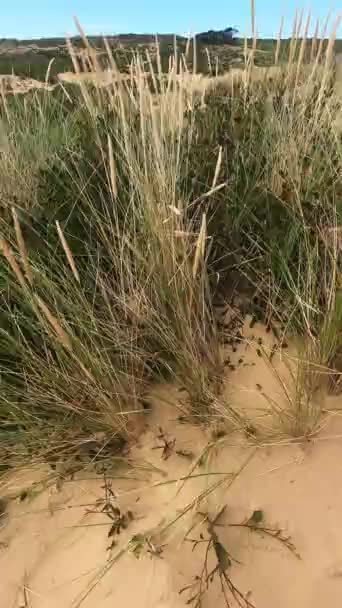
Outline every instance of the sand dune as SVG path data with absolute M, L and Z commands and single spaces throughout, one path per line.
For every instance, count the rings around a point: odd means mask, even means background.
M 254 447 L 246 438 L 227 432 L 203 460 L 203 451 L 212 439 L 211 429 L 182 423 L 179 417 L 184 396 L 176 386 L 164 385 L 155 388 L 151 397 L 152 409 L 147 418 L 145 431 L 132 447 L 128 457 L 134 468 L 111 470 L 112 503 L 123 514 L 132 513 L 118 536 L 107 537 L 112 523 L 102 510 L 104 496 L 103 481 L 86 470 L 73 480 L 51 485 L 31 499 L 11 502 L 0 533 L 0 588 L 1 606 L 20 608 L 76 608 L 124 606 L 130 608 L 180 608 L 186 605 L 194 590 L 179 591 L 192 584 L 202 569 L 206 543 L 193 544 L 190 539 L 208 539 L 208 526 L 203 513 L 214 517 L 222 507 L 226 507 L 217 531 L 218 538 L 234 560 L 229 570 L 229 576 L 251 604 L 261 608 L 339 608 L 342 590 L 342 533 L 340 518 L 342 506 L 341 470 L 342 442 L 341 397 L 327 397 L 325 409 L 335 411 L 327 416 L 320 432 L 309 443 L 275 439 Z M 266 412 L 267 402 L 263 395 L 273 399 L 282 407 L 284 397 L 265 359 L 257 355 L 260 337 L 266 350 L 272 346 L 272 338 L 258 324 L 251 330 L 246 323 L 244 333 L 248 340 L 231 357 L 231 364 L 237 367 L 227 375 L 225 389 L 231 403 L 243 406 L 260 429 L 272 428 L 272 417 Z M 227 525 L 246 522 L 255 512 L 262 512 L 264 525 L 275 530 L 281 529 L 284 537 L 290 536 L 301 560 L 279 540 L 251 530 Z M 225 606 L 219 583 L 216 579 L 203 596 L 202 608 Z M 6 491 L 13 494 L 27 485 L 32 472 L 23 472 L 8 481 Z M 286 374 L 285 358 L 292 356 L 291 349 L 288 354 L 277 354 L 274 362 L 281 374 Z M 166 455 L 161 448 L 161 430 L 172 446 Z M 223 482 L 203 500 L 200 495 L 219 480 Z M 231 476 L 245 464 L 245 468 L 233 482 Z M 47 472 L 37 470 L 36 479 Z M 215 564 L 213 553 L 208 562 Z M 190 474 L 194 478 L 180 481 Z M 168 523 L 178 518 L 169 528 Z M 189 506 L 187 514 L 180 515 Z

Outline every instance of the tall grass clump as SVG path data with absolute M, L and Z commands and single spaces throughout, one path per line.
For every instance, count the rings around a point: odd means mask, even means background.
M 213 383 L 220 370 L 219 351 L 212 313 L 207 270 L 208 242 L 206 210 L 188 212 L 193 202 L 182 188 L 181 173 L 189 150 L 183 144 L 186 104 L 191 105 L 192 91 L 172 67 L 168 76 L 152 71 L 147 81 L 138 56 L 131 67 L 130 79 L 124 82 L 117 71 L 109 47 L 108 56 L 113 68 L 113 82 L 106 89 L 83 83 L 76 89 L 28 96 L 24 101 L 3 99 L 2 112 L 4 144 L 1 156 L 1 371 L 1 429 L 3 449 L 16 445 L 20 457 L 36 454 L 37 458 L 75 449 L 77 442 L 99 430 L 126 439 L 135 428 L 134 421 L 143 413 L 140 399 L 149 381 L 163 377 L 177 378 L 189 392 L 189 412 L 202 417 L 208 414 Z M 98 71 L 96 56 L 85 40 L 93 71 Z M 77 56 L 70 44 L 70 52 L 76 73 L 80 71 Z M 160 95 L 152 96 L 150 82 L 160 89 Z M 191 143 L 191 127 L 188 123 L 188 147 Z
M 77 83 L 20 97 L 1 97 L 0 152 L 0 382 L 0 427 L 2 452 L 16 454 L 19 461 L 34 455 L 41 459 L 76 450 L 78 444 L 100 431 L 110 441 L 113 435 L 120 442 L 137 432 L 139 420 L 144 416 L 143 398 L 151 382 L 167 378 L 180 383 L 187 391 L 187 412 L 200 421 L 230 408 L 218 402 L 221 369 L 220 350 L 212 298 L 238 289 L 245 310 L 285 333 L 301 335 L 308 362 L 298 370 L 300 409 L 291 412 L 291 429 L 305 435 L 305 412 L 314 412 L 309 425 L 316 428 L 317 412 L 311 408 L 311 397 L 321 380 L 321 369 L 333 371 L 331 384 L 338 391 L 341 341 L 340 264 L 341 136 L 337 129 L 342 101 L 337 93 L 334 57 L 335 23 L 329 40 L 317 33 L 308 48 L 309 19 L 302 34 L 297 18 L 284 62 L 280 37 L 274 51 L 274 65 L 268 69 L 255 66 L 258 41 L 245 42 L 243 69 L 217 78 L 200 78 L 196 73 L 196 46 L 193 42 L 193 73 L 187 66 L 187 55 L 179 52 L 176 41 L 166 74 L 159 56 L 134 54 L 124 74 L 119 72 L 112 50 L 105 40 L 107 73 L 103 79 L 103 64 L 77 24 L 84 46 L 82 55 L 67 41 Z
M 144 346 L 150 354 L 152 366 L 157 372 L 179 378 L 188 390 L 191 403 L 194 411 L 209 399 L 207 394 L 211 380 L 219 371 L 219 355 L 212 315 L 206 265 L 208 247 L 205 210 L 188 214 L 194 203 L 182 187 L 181 176 L 191 142 L 191 121 L 186 123 L 185 108 L 193 103 L 193 92 L 182 72 L 177 73 L 177 61 L 172 65 L 166 79 L 161 71 L 155 72 L 151 64 L 148 76 L 143 72 L 139 56 L 132 64 L 130 84 L 126 85 L 120 78 L 108 47 L 108 53 L 112 64 L 113 82 L 109 89 L 82 90 L 98 158 L 98 166 L 103 163 L 103 182 L 108 192 L 102 192 L 100 204 L 88 199 L 86 205 L 94 210 L 97 237 L 108 253 L 112 267 L 116 270 L 127 311 L 145 330 Z M 188 135 L 186 146 L 182 136 L 186 124 Z M 151 85 L 153 90 L 160 92 L 152 96 Z M 96 60 L 92 70 L 97 71 Z M 78 67 L 74 56 L 76 73 Z
M 228 76 L 209 88 L 205 97 L 206 108 L 198 110 L 198 138 L 195 162 L 198 168 L 206 157 L 210 159 L 219 142 L 222 153 L 220 180 L 229 182 L 227 188 L 216 196 L 213 228 L 216 244 L 212 261 L 224 284 L 233 276 L 245 290 L 247 309 L 268 324 L 279 322 L 285 331 L 303 334 L 316 345 L 317 363 L 329 366 L 333 360 L 340 334 L 338 295 L 338 278 L 340 274 L 340 241 L 338 237 L 341 223 L 341 135 L 337 126 L 342 107 L 342 99 L 338 96 L 333 50 L 339 19 L 333 25 L 330 39 L 325 40 L 326 29 L 309 55 L 306 50 L 309 19 L 305 24 L 303 34 L 295 26 L 287 62 L 262 72 L 253 64 L 253 53 L 246 55 L 246 68 L 240 75 Z M 275 54 L 275 64 L 279 55 L 280 39 Z
M 210 201 L 208 226 L 213 245 L 210 251 L 209 267 L 214 271 L 216 290 L 231 294 L 232 285 L 238 289 L 243 310 L 273 329 L 281 340 L 287 336 L 301 336 L 298 357 L 298 369 L 292 371 L 289 412 L 281 412 L 285 433 L 306 436 L 319 426 L 319 407 L 314 402 L 322 387 L 329 386 L 339 391 L 341 367 L 341 319 L 340 312 L 341 243 L 340 234 L 342 181 L 340 120 L 342 105 L 334 53 L 335 38 L 341 18 L 335 20 L 329 38 L 325 22 L 321 35 L 308 43 L 307 37 L 310 24 L 308 16 L 302 31 L 299 21 L 295 19 L 292 39 L 286 51 L 286 62 L 280 60 L 283 46 L 279 37 L 272 68 L 266 69 L 255 66 L 256 39 L 245 53 L 245 68 L 239 72 L 234 71 L 209 83 L 201 107 L 196 108 L 194 145 L 191 151 L 191 173 L 188 177 L 188 186 L 194 196 L 208 183 L 213 172 L 218 148 L 221 158 L 219 180 L 227 184 L 225 189 L 214 194 Z

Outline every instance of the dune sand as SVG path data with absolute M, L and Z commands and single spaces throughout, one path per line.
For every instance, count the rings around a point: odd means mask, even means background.
M 341 397 L 327 397 L 324 406 L 327 413 L 319 431 L 311 441 L 271 440 L 254 445 L 246 438 L 232 432 L 221 438 L 204 459 L 203 451 L 212 439 L 212 430 L 185 422 L 179 418 L 183 393 L 175 386 L 156 386 L 151 397 L 152 407 L 146 418 L 146 428 L 129 452 L 130 467 L 118 467 L 108 474 L 107 497 L 122 518 L 123 528 L 119 534 L 107 537 L 113 523 L 102 509 L 105 496 L 104 482 L 86 469 L 71 479 L 49 486 L 22 502 L 11 500 L 5 516 L 0 517 L 0 608 L 111 608 L 118 605 L 127 608 L 180 608 L 186 606 L 195 589 L 179 592 L 201 574 L 207 543 L 202 541 L 195 546 L 191 539 L 206 541 L 208 537 L 207 513 L 212 518 L 225 506 L 216 531 L 218 539 L 234 560 L 227 573 L 235 585 L 256 608 L 339 608 L 342 600 L 342 438 Z M 283 397 L 269 365 L 257 353 L 258 339 L 262 336 L 266 349 L 273 340 L 260 325 L 244 330 L 252 338 L 248 347 L 244 343 L 232 357 L 237 363 L 236 370 L 228 369 L 225 390 L 231 402 L 245 407 L 262 428 L 269 428 L 270 418 L 261 416 L 265 401 L 256 385 L 262 385 L 262 392 L 281 404 Z M 245 527 L 226 525 L 244 523 L 255 513 L 262 513 L 262 525 L 281 531 L 284 538 L 290 536 L 295 549 L 291 550 L 279 540 Z M 33 480 L 41 478 L 46 472 L 41 469 L 24 471 L 8 480 L 6 491 L 13 494 Z M 201 599 L 203 608 L 226 606 L 217 576 Z M 209 568 L 216 566 L 214 550 L 209 555 Z M 276 354 L 276 365 L 281 367 L 285 354 Z M 162 434 L 171 446 L 164 450 L 156 448 L 163 445 Z M 218 486 L 203 499 L 203 493 L 214 484 Z M 191 473 L 192 479 L 180 481 Z

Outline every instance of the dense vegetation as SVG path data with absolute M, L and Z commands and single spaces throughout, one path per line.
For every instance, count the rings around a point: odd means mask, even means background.
M 150 64 L 150 78 L 144 78 L 139 56 L 134 56 L 131 81 L 116 80 L 107 89 L 87 85 L 2 99 L 0 153 L 0 317 L 0 461 L 4 466 L 34 458 L 53 462 L 63 454 L 75 451 L 79 442 L 94 431 L 104 431 L 109 437 L 128 438 L 139 417 L 145 415 L 144 396 L 152 382 L 165 378 L 181 382 L 188 394 L 188 413 L 195 419 L 223 418 L 244 429 L 250 423 L 229 404 L 220 402 L 222 363 L 220 356 L 220 329 L 215 320 L 213 303 L 235 285 L 247 310 L 269 325 L 279 326 L 284 335 L 303 334 L 306 376 L 301 375 L 301 397 L 287 417 L 286 429 L 303 436 L 312 433 L 318 418 L 311 416 L 310 399 L 321 380 L 317 370 L 330 370 L 338 386 L 342 315 L 340 288 L 341 160 L 341 134 L 337 127 L 342 101 L 335 93 L 333 44 L 317 44 L 311 65 L 305 64 L 305 42 L 292 39 L 288 61 L 273 78 L 254 79 L 254 55 L 249 53 L 239 81 L 217 80 L 196 89 L 196 81 L 175 58 L 166 77 L 158 58 Z M 98 70 L 97 60 L 88 48 L 90 63 Z
M 56 82 L 58 73 L 72 70 L 72 63 L 69 57 L 64 55 L 56 56 L 55 53 L 37 53 L 33 54 L 8 56 L 6 55 L 0 56 L 0 74 L 4 75 L 7 74 L 14 74 L 22 78 L 32 78 L 37 80 L 44 81 L 49 69 L 50 62 L 53 60 L 50 71 L 50 82 Z
M 0 40 L 0 74 L 14 74 L 21 77 L 28 77 L 44 81 L 51 61 L 50 72 L 50 82 L 56 82 L 58 73 L 72 70 L 72 63 L 64 39 L 58 38 L 37 40 Z M 210 36 L 209 31 L 203 38 L 199 37 L 196 43 L 196 70 L 201 73 L 214 73 L 217 67 L 219 73 L 223 73 L 244 58 L 245 39 L 233 38 L 227 43 L 214 33 Z M 115 58 L 121 70 L 127 71 L 136 51 L 143 57 L 147 49 L 155 43 L 155 36 L 127 34 L 108 38 L 108 42 L 115 53 Z M 276 51 L 277 41 L 273 39 L 262 39 L 257 41 L 254 63 L 258 65 L 272 65 Z M 165 34 L 158 36 L 162 68 L 165 73 L 169 71 L 169 58 L 173 58 L 174 50 L 174 36 Z M 189 70 L 193 67 L 193 46 L 185 38 L 177 37 L 177 51 L 179 55 L 186 53 Z M 279 50 L 279 58 L 284 62 L 288 61 L 291 39 L 282 39 Z M 102 37 L 89 37 L 89 43 L 99 52 L 105 51 Z M 310 59 L 313 40 L 309 38 L 305 45 L 306 60 Z M 83 43 L 81 37 L 73 37 L 72 42 L 75 50 L 82 49 Z M 334 53 L 342 53 L 342 41 L 337 39 L 334 43 Z M 252 49 L 253 39 L 246 39 L 247 47 Z M 102 58 L 104 68 L 109 63 L 106 54 Z M 300 41 L 298 41 L 297 54 L 300 47 Z M 24 54 L 21 49 L 26 49 Z

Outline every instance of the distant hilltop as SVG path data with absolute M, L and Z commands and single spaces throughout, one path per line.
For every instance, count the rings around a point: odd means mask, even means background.
M 232 42 L 235 37 L 236 37 L 238 33 L 238 29 L 231 27 L 221 30 L 209 30 L 205 32 L 202 32 L 196 35 L 197 40 L 206 44 L 221 44 L 228 43 Z
M 13 51 L 19 48 L 27 48 L 33 51 L 37 49 L 56 48 L 60 48 L 65 46 L 65 38 L 57 37 L 49 37 L 51 38 L 29 39 L 0 38 L 0 52 Z M 235 27 L 227 27 L 226 29 L 218 30 L 210 30 L 196 34 L 196 39 L 202 43 L 212 45 L 228 43 L 232 42 L 239 32 Z M 110 35 L 106 36 L 109 42 L 114 43 L 133 44 L 146 44 L 155 42 L 155 34 L 140 34 L 128 33 L 126 34 Z M 161 42 L 173 44 L 174 34 L 156 34 Z M 102 46 L 102 36 L 97 36 L 91 35 L 87 39 L 96 46 Z M 82 45 L 82 41 L 79 36 L 75 36 L 70 39 L 77 46 Z M 181 35 L 177 35 L 177 40 L 185 40 L 187 36 Z

